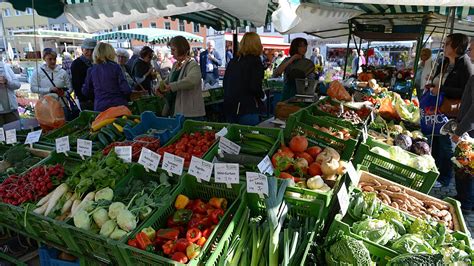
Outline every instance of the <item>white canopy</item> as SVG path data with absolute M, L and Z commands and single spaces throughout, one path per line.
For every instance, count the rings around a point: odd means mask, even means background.
M 348 3 L 367 4 L 390 5 L 401 5 L 422 6 L 457 6 L 461 7 L 461 6 L 465 7 L 474 6 L 474 0 L 330 0 L 327 2 Z

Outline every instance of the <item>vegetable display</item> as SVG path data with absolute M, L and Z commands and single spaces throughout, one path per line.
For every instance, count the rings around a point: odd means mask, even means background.
M 375 265 L 371 260 L 369 250 L 365 246 L 362 241 L 353 238 L 349 236 L 343 235 L 338 235 L 334 238 L 338 237 L 339 239 L 334 241 L 326 250 L 325 255 L 325 260 L 328 266 L 344 264 L 351 265 L 363 266 L 368 265 Z
M 0 163 L 0 182 L 9 175 L 20 174 L 27 170 L 28 168 L 37 163 L 42 159 L 35 155 L 27 148 L 23 145 L 15 145 L 7 150 L 3 155 L 3 159 Z
M 390 146 L 387 150 L 379 147 L 374 147 L 369 150 L 374 153 L 398 162 L 400 163 L 419 170 L 420 171 L 426 173 L 430 171 L 437 171 L 437 169 L 434 158 L 430 155 L 426 154 L 425 155 L 417 156 L 411 154 L 398 146 Z
M 455 167 L 464 173 L 473 175 L 474 173 L 474 143 L 473 139 L 469 138 L 459 141 L 456 145 L 455 151 L 454 153 L 454 157 L 450 160 L 457 166 Z
M 157 153 L 159 152 L 160 144 L 160 140 L 156 138 L 148 136 L 141 136 L 136 138 L 135 139 L 134 141 L 114 142 L 105 147 L 102 152 L 104 155 L 108 155 L 110 151 L 114 149 L 116 147 L 127 146 L 131 146 L 132 148 L 132 161 L 136 163 L 139 159 L 142 149 L 142 148 L 146 148 L 152 151 Z
M 363 107 L 359 109 L 351 109 L 335 103 L 329 102 L 322 102 L 318 105 L 318 109 L 333 116 L 339 117 L 354 124 L 361 124 L 368 117 L 371 112 L 370 108 Z
M 200 199 L 191 200 L 186 195 L 179 194 L 174 203 L 175 211 L 168 217 L 166 225 L 162 228 L 153 228 L 149 227 L 144 229 L 139 233 L 127 242 L 129 246 L 156 253 L 161 254 L 178 262 L 185 263 L 192 259 L 196 258 L 201 252 L 201 250 L 224 215 L 227 208 L 227 200 L 223 198 L 211 198 L 207 203 Z

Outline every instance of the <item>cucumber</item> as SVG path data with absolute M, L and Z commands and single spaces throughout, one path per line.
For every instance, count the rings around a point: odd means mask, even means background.
M 271 148 L 271 146 L 266 143 L 265 143 L 258 141 L 246 141 L 242 142 L 242 145 L 245 146 L 254 147 L 252 148 L 266 150 L 268 152 Z
M 263 156 L 268 153 L 268 150 L 266 149 L 262 149 L 251 146 L 246 145 L 242 145 L 240 151 L 240 153 L 246 154 L 253 155 Z
M 115 124 L 116 123 L 123 127 L 126 125 L 128 120 L 120 118 L 118 118 L 115 120 Z
M 118 138 L 123 134 L 114 126 L 112 125 L 114 124 L 109 124 L 107 127 L 107 129 L 110 129 Z
M 108 146 L 109 142 L 104 133 L 100 132 L 99 134 L 98 132 L 98 137 L 99 141 L 104 147 Z
M 93 132 L 95 133 L 90 133 L 88 137 L 88 139 L 94 142 L 98 140 L 98 138 L 99 132 Z
M 248 134 L 244 134 L 244 137 L 248 139 L 260 141 L 262 141 L 269 144 L 270 146 L 271 144 L 272 147 L 276 140 L 266 135 L 253 133 L 246 133 Z
M 117 137 L 113 131 L 108 128 L 105 127 L 101 129 L 101 132 L 106 135 L 111 142 L 114 142 L 117 138 Z
M 236 155 L 232 154 L 222 153 L 224 154 L 218 154 L 218 160 L 221 161 L 228 163 L 238 163 L 242 165 L 243 164 L 257 164 L 261 162 L 263 158 L 258 156 L 243 154 Z

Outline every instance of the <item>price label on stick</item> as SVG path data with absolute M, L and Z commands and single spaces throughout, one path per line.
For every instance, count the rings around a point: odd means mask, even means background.
M 81 139 L 77 139 L 77 152 L 81 157 L 86 156 L 90 157 L 92 154 L 92 141 L 88 140 Z
M 3 128 L 0 128 L 0 142 L 5 142 L 5 133 Z
M 268 183 L 267 176 L 263 174 L 259 173 L 251 172 L 246 172 L 247 188 L 247 192 L 250 193 L 254 193 L 258 194 L 261 198 L 264 198 L 263 194 L 264 195 L 268 195 Z
M 214 166 L 214 172 L 215 182 L 218 183 L 223 183 L 227 184 L 227 187 L 231 188 L 231 184 L 238 184 L 239 182 L 239 165 L 234 163 L 215 163 Z
M 219 148 L 224 152 L 230 154 L 234 154 L 238 155 L 240 151 L 240 146 L 224 137 L 221 137 L 219 143 Z
M 40 138 L 42 131 L 43 130 L 36 130 L 38 131 L 29 132 L 26 138 L 25 143 L 26 144 L 32 144 L 38 142 Z
M 257 165 L 257 166 L 260 172 L 264 174 L 269 173 L 267 174 L 273 175 L 274 170 L 273 167 L 271 160 L 268 155 Z
M 337 192 L 337 196 L 341 210 L 342 215 L 343 215 L 344 217 L 347 212 L 349 205 L 349 198 L 345 184 L 343 183 L 338 193 Z
M 70 147 L 69 138 L 68 136 L 63 136 L 65 137 L 58 138 L 55 140 L 56 148 L 56 152 L 59 153 L 65 153 L 69 151 L 70 151 Z
M 192 156 L 189 168 L 188 173 L 194 176 L 200 181 L 200 179 L 204 180 L 209 182 L 211 177 L 213 168 L 213 164 L 204 160 L 201 159 L 194 156 Z
M 184 158 L 165 152 L 163 158 L 162 169 L 174 174 L 179 175 L 181 175 L 183 171 L 184 165 Z
M 216 139 L 220 137 L 225 137 L 223 136 L 227 135 L 228 131 L 226 127 L 223 128 L 215 134 L 215 137 Z
M 352 184 L 356 185 L 358 184 L 360 179 L 360 175 L 356 170 L 352 162 L 348 162 L 347 164 L 346 162 L 346 167 L 348 175 L 351 180 Z
M 11 130 L 6 130 L 5 133 L 6 140 L 6 144 L 15 144 L 17 142 L 16 129 L 9 129 Z
M 144 169 L 149 169 L 155 172 L 157 170 L 159 163 L 161 159 L 161 155 L 158 154 L 146 148 L 142 148 L 138 162 L 138 163 L 142 165 L 146 168 Z
M 118 157 L 122 159 L 123 161 L 127 163 L 131 163 L 132 161 L 132 147 L 130 146 L 119 146 L 115 147 L 115 152 L 117 153 Z

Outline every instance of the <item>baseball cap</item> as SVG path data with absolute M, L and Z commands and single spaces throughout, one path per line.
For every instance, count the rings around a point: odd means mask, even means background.
M 89 38 L 85 39 L 84 38 L 83 44 L 82 42 L 81 48 L 86 49 L 94 49 L 97 44 L 97 41 L 93 39 Z

